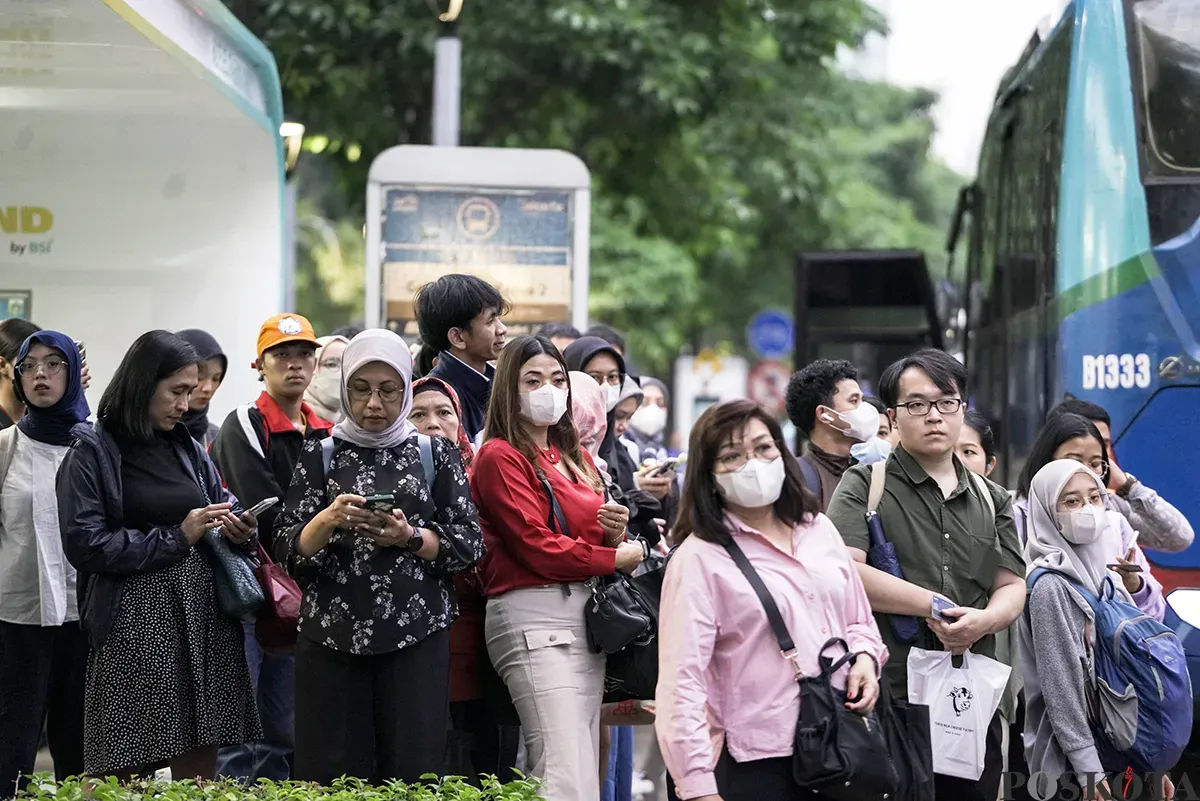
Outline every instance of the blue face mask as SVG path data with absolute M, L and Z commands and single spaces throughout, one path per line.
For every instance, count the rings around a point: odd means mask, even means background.
M 878 437 L 873 437 L 865 442 L 857 443 L 851 447 L 851 454 L 858 464 L 870 464 L 886 460 L 892 452 L 892 446 L 889 441 Z

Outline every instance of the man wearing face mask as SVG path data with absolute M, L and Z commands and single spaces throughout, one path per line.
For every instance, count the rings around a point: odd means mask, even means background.
M 786 406 L 790 420 L 809 441 L 808 454 L 800 460 L 806 484 L 821 500 L 822 512 L 826 509 L 841 478 L 852 465 L 859 462 L 870 463 L 887 457 L 885 441 L 877 438 L 881 416 L 871 404 L 863 402 L 864 395 L 859 384 L 859 372 L 850 362 L 821 359 L 810 364 L 792 376 L 787 387 Z

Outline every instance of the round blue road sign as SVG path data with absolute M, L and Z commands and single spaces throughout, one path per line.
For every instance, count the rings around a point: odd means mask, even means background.
M 768 309 L 760 312 L 753 317 L 747 328 L 747 338 L 750 349 L 760 358 L 766 360 L 776 360 L 784 358 L 792 352 L 794 345 L 794 328 L 791 315 L 783 310 Z

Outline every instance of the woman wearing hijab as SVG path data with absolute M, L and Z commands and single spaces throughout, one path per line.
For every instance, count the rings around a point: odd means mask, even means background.
M 582 447 L 591 454 L 598 470 L 608 479 L 607 464 L 599 455 L 600 447 L 604 440 L 608 429 L 607 409 L 604 393 L 597 382 L 588 374 L 572 370 L 569 374 L 570 387 L 572 399 L 572 414 Z
M 200 358 L 198 369 L 199 382 L 189 399 L 189 409 L 180 420 L 195 440 L 208 450 L 220 430 L 220 426 L 210 422 L 208 415 L 211 401 L 227 372 L 228 360 L 221 347 L 212 335 L 205 331 L 197 329 L 188 329 L 177 332 L 177 336 L 190 344 Z
M 607 429 L 599 447 L 599 456 L 606 462 L 608 471 L 617 485 L 623 490 L 637 489 L 635 478 L 637 466 L 629 451 L 619 442 L 615 422 L 616 408 L 620 402 L 627 375 L 624 357 L 611 345 L 598 337 L 586 336 L 572 343 L 562 355 L 570 371 L 586 373 L 595 380 L 604 394 L 607 419 Z
M 343 774 L 376 783 L 397 779 L 411 782 L 442 769 L 449 726 L 450 627 L 457 614 L 452 577 L 474 565 L 483 555 L 482 539 L 459 448 L 443 438 L 430 439 L 434 476 L 426 476 L 416 427 L 407 419 L 413 403 L 412 364 L 408 346 L 394 332 L 371 328 L 352 339 L 342 357 L 341 420 L 334 428 L 328 457 L 319 441 L 307 443 L 297 466 L 276 531 L 287 540 L 289 565 L 304 589 L 295 658 L 295 778 L 327 784 Z
M 61 332 L 42 330 L 28 337 L 14 356 L 16 397 L 27 411 L 14 426 L 0 432 L 0 797 L 10 796 L 20 777 L 33 774 L 43 722 L 47 725 L 49 744 L 58 780 L 83 773 L 83 704 L 87 646 L 78 621 L 76 572 L 64 556 L 58 519 L 55 476 L 72 440 L 71 428 L 90 416 L 80 377 L 80 355 L 72 340 Z
M 1085 465 L 1072 459 L 1050 461 L 1036 473 L 1029 486 L 1027 536 L 1023 551 L 1031 572 L 1039 567 L 1055 571 L 1040 578 L 1029 592 L 1026 614 L 1019 619 L 1020 655 L 1026 703 L 1024 737 L 1026 758 L 1032 775 L 1043 774 L 1054 780 L 1070 771 L 1083 781 L 1104 771 L 1092 734 L 1086 693 L 1093 612 L 1087 602 L 1072 586 L 1079 585 L 1099 597 L 1104 583 L 1111 583 L 1116 597 L 1130 604 L 1134 603 L 1119 577 L 1107 568 L 1121 547 L 1121 531 L 1105 508 L 1106 487 L 1098 475 Z
M 315 353 L 316 369 L 312 380 L 305 394 L 304 399 L 319 417 L 335 424 L 340 422 L 342 413 L 340 400 L 341 384 L 341 370 L 344 351 L 350 340 L 341 335 L 332 335 L 316 339 L 320 346 Z
M 644 376 L 639 381 L 643 394 L 640 406 L 633 413 L 625 437 L 635 444 L 640 455 L 650 453 L 660 460 L 667 457 L 666 442 L 666 427 L 668 416 L 668 390 L 663 382 L 655 378 Z

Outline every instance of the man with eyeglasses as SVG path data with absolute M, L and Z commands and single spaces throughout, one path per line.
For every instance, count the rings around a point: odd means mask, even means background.
M 897 552 L 903 579 L 866 565 L 870 545 L 866 517 L 872 467 L 856 465 L 847 471 L 831 499 L 827 513 L 840 531 L 857 565 L 890 656 L 884 672 L 894 699 L 908 699 L 907 659 L 911 647 L 996 656 L 995 633 L 1003 631 L 1022 613 L 1025 595 L 1025 566 L 1012 515 L 1012 500 L 1005 489 L 981 478 L 991 495 L 991 505 L 981 496 L 979 487 L 954 452 L 963 421 L 967 379 L 964 367 L 946 352 L 923 349 L 889 366 L 880 379 L 879 394 L 901 439 L 886 464 L 884 492 L 876 510 L 885 536 Z M 978 782 L 937 774 L 936 797 L 968 801 L 994 801 L 998 794 L 1002 768 L 1002 721 L 997 711 L 988 728 L 983 772 Z M 911 616 L 921 621 L 915 642 L 902 642 L 893 628 L 891 615 Z M 952 599 L 952 607 L 934 612 L 935 600 Z
M 1105 481 L 1110 491 L 1105 500 L 1105 507 L 1122 515 L 1138 533 L 1140 546 L 1168 553 L 1176 553 L 1187 549 L 1194 540 L 1194 528 L 1179 510 L 1131 474 L 1123 471 L 1117 461 L 1112 440 L 1112 421 L 1106 410 L 1097 404 L 1069 396 L 1049 412 L 1047 419 L 1063 414 L 1076 414 L 1091 421 L 1101 433 L 1107 453 L 1107 462 L 1100 465 L 1103 471 L 1091 466 Z
M 298 314 L 280 314 L 267 319 L 260 328 L 257 344 L 257 359 L 252 363 L 265 387 L 256 402 L 238 408 L 227 417 L 209 452 L 227 486 L 246 509 L 272 496 L 283 500 L 306 440 L 328 438 L 332 425 L 319 417 L 303 399 L 316 367 L 315 353 L 319 344 L 310 321 Z M 255 638 L 254 623 L 244 626 L 247 659 L 255 689 L 264 732 L 264 740 L 220 749 L 218 771 L 221 776 L 251 781 L 263 778 L 279 781 L 290 779 L 294 734 L 294 657 L 265 653 Z M 280 502 L 257 516 L 260 542 L 270 553 L 273 548 L 273 524 L 283 506 Z

